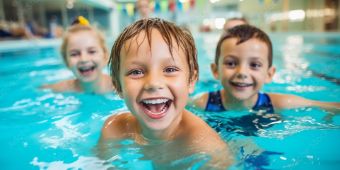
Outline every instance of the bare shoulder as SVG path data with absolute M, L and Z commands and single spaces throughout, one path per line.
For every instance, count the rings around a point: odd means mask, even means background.
M 197 142 L 199 143 L 196 143 L 201 149 L 206 150 L 211 150 L 218 149 L 222 147 L 225 147 L 225 144 L 218 134 L 203 120 L 197 116 L 190 112 L 188 112 L 188 116 L 187 118 L 189 119 L 190 123 L 186 123 L 188 124 L 186 133 L 190 139 L 188 140 L 192 140 Z
M 112 86 L 112 77 L 106 74 L 102 74 L 103 80 L 105 81 L 106 85 L 111 86 Z
M 126 135 L 130 133 L 135 126 L 134 127 L 136 121 L 134 116 L 131 115 L 133 114 L 126 112 L 122 113 L 121 113 L 110 116 L 105 122 L 101 131 L 102 132 L 101 137 L 101 139 L 119 139 L 127 137 Z
M 206 123 L 200 118 L 195 115 L 191 113 L 193 115 L 189 115 L 188 118 L 190 118 L 192 123 L 187 133 L 187 137 L 192 141 L 191 146 L 198 152 L 204 152 L 212 156 L 212 160 L 210 160 L 207 166 L 208 169 L 224 169 L 230 165 L 233 161 L 233 157 L 231 152 L 226 142 L 224 142 L 218 134 Z
M 58 82 L 54 84 L 49 84 L 41 86 L 42 89 L 50 89 L 56 92 L 74 91 L 76 91 L 75 87 L 75 83 L 76 83 L 74 79 L 70 79 L 72 80 L 66 80 Z
M 104 82 L 103 86 L 104 92 L 111 92 L 115 90 L 115 88 L 112 83 L 112 77 L 106 74 L 103 74 L 103 78 Z
M 205 109 L 209 95 L 209 93 L 203 93 L 199 94 L 193 97 L 192 101 L 190 102 L 193 106 L 203 110 Z
M 103 74 L 104 79 L 105 81 L 109 81 L 112 82 L 112 77 L 106 74 Z

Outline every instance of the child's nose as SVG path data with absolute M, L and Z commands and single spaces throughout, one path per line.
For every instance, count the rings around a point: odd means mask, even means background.
M 240 65 L 237 70 L 236 77 L 240 79 L 244 79 L 247 78 L 247 67 L 245 66 Z
M 88 54 L 83 52 L 83 54 L 82 52 L 80 57 L 81 61 L 88 61 L 89 59 L 89 55 Z
M 144 84 L 144 89 L 148 91 L 155 91 L 161 89 L 163 89 L 163 81 L 161 77 L 161 76 L 156 73 L 152 72 L 154 73 L 149 73 L 146 79 L 145 86 Z

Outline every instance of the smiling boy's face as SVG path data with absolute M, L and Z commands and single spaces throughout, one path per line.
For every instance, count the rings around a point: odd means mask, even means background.
M 215 77 L 220 80 L 225 90 L 228 95 L 233 97 L 238 100 L 255 100 L 259 91 L 265 83 L 271 82 L 272 77 L 275 72 L 275 67 L 269 67 L 268 54 L 268 49 L 267 45 L 263 42 L 257 39 L 253 38 L 246 41 L 240 44 L 236 44 L 237 40 L 236 38 L 230 38 L 223 41 L 221 47 L 220 56 L 218 62 L 218 67 L 214 63 L 212 66 L 212 70 Z
M 68 44 L 66 50 L 66 56 L 67 64 L 74 74 L 80 81 L 85 82 L 89 82 L 97 80 L 100 77 L 102 70 L 105 66 L 107 62 L 107 55 L 104 50 L 104 48 L 100 42 L 95 32 L 91 31 L 84 30 L 82 31 L 75 32 L 69 35 L 68 40 Z
M 181 118 L 182 113 L 187 102 L 189 93 L 193 92 L 195 82 L 189 82 L 189 67 L 184 52 L 178 49 L 176 44 L 174 44 L 172 56 L 169 50 L 168 46 L 161 36 L 160 32 L 153 28 L 151 39 L 151 50 L 144 32 L 129 40 L 125 43 L 121 51 L 120 68 L 119 78 L 121 83 L 122 91 L 122 96 L 131 112 L 135 115 L 144 129 L 155 131 L 168 129 L 174 126 L 174 122 L 178 122 Z

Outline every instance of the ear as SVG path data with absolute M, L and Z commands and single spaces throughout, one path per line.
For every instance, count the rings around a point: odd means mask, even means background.
M 267 74 L 266 78 L 265 83 L 270 83 L 271 82 L 274 75 L 276 71 L 276 68 L 273 66 L 272 66 L 267 70 Z
M 215 79 L 218 79 L 218 66 L 214 63 L 212 63 L 211 66 L 211 70 L 213 75 Z

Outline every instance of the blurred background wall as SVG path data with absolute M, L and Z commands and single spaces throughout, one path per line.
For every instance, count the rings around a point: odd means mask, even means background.
M 180 25 L 190 28 L 193 32 L 197 31 L 218 31 L 222 28 L 224 23 L 228 18 L 239 17 L 245 17 L 250 23 L 263 29 L 269 32 L 324 32 L 329 31 L 336 32 L 340 32 L 339 0 L 149 0 L 149 6 L 152 13 L 151 17 L 158 17 L 173 21 Z M 92 25 L 95 25 L 110 35 L 116 35 L 125 27 L 132 22 L 138 19 L 138 11 L 136 7 L 136 0 L 0 0 L 0 25 L 2 29 L 14 24 L 25 25 L 33 23 L 46 31 L 51 31 L 51 24 L 58 25 L 65 29 L 77 15 L 82 15 L 89 19 Z

